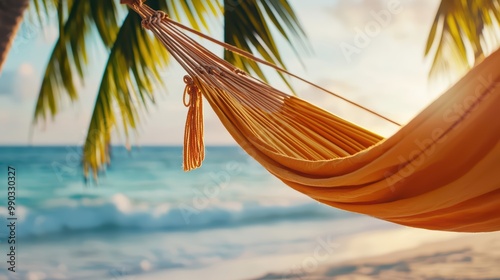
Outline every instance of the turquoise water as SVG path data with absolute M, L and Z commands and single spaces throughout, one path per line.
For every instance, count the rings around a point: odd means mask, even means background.
M 130 152 L 118 147 L 112 148 L 112 164 L 99 177 L 98 182 L 84 180 L 80 162 L 80 148 L 69 146 L 56 147 L 0 147 L 0 183 L 7 185 L 7 165 L 16 168 L 16 214 L 17 218 L 16 237 L 16 273 L 5 269 L 8 232 L 6 225 L 0 228 L 2 265 L 0 279 L 137 279 L 142 275 L 160 272 L 202 270 L 232 261 L 275 256 L 278 263 L 281 257 L 310 251 L 319 236 L 328 235 L 331 240 L 381 225 L 361 217 L 322 205 L 294 191 L 275 178 L 237 147 L 209 147 L 202 168 L 186 173 L 182 171 L 182 147 L 149 147 L 135 148 Z M 4 193 L 0 194 L 0 222 L 7 224 L 7 188 L 2 188 Z M 206 275 L 207 279 L 236 279 L 229 274 Z M 256 267 L 248 267 L 248 275 L 256 272 Z M 270 269 L 279 265 L 270 263 Z

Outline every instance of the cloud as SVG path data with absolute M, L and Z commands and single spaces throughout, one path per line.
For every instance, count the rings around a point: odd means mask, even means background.
M 5 70 L 0 76 L 0 96 L 5 96 L 9 97 L 13 101 L 20 102 L 32 100 L 34 99 L 36 95 L 39 82 L 37 78 L 37 74 L 32 64 L 28 63 L 22 63 L 15 71 L 11 70 Z
M 287 50 L 286 41 L 278 41 L 283 57 L 287 58 L 287 65 L 291 71 L 333 91 L 399 121 L 406 121 L 430 100 L 426 83 L 427 69 L 423 59 L 423 49 L 428 31 L 432 22 L 439 0 L 401 0 L 404 7 L 403 12 L 393 18 L 393 22 L 374 37 L 371 43 L 351 62 L 347 61 L 338 46 L 340 42 L 353 40 L 355 28 L 361 28 L 372 19 L 369 11 L 379 11 L 385 7 L 388 0 L 317 0 L 313 1 L 293 0 L 292 3 L 305 28 L 316 53 L 311 57 L 302 57 L 308 69 L 304 70 L 291 50 Z M 16 67 L 6 68 L 0 78 L 0 100 L 8 99 L 8 106 L 0 102 L 2 113 L 6 107 L 8 113 L 0 114 L 0 124 L 8 122 L 16 136 L 1 141 L 25 141 L 40 80 L 40 75 L 47 56 L 50 52 L 50 43 L 45 48 L 45 53 L 40 53 L 40 45 L 25 44 L 21 55 L 10 63 Z M 182 104 L 183 83 L 181 78 L 185 73 L 179 66 L 169 68 L 166 78 L 169 94 L 163 95 L 157 91 L 158 105 L 150 107 L 149 113 L 143 118 L 138 133 L 138 144 L 182 144 L 187 109 Z M 48 121 L 45 131 L 35 130 L 35 143 L 82 143 L 90 119 L 100 78 L 100 67 L 92 68 L 96 77 L 87 81 L 85 88 L 79 88 L 81 100 L 75 105 L 65 106 L 54 122 Z M 393 127 L 327 94 L 322 93 L 299 82 L 293 81 L 299 96 L 349 120 L 381 133 L 389 131 L 388 135 Z M 235 143 L 208 105 L 205 109 L 205 135 L 207 145 Z M 26 110 L 20 111 L 28 102 L 20 103 L 27 100 L 31 102 Z M 121 143 L 121 139 L 115 136 L 114 141 Z M 279 81 L 271 79 L 275 87 Z M 40 68 L 36 72 L 30 65 Z M 24 62 L 35 63 L 20 66 Z

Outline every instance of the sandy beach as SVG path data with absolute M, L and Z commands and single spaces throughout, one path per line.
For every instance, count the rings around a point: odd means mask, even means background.
M 412 248 L 399 250 L 393 252 L 354 259 L 325 265 L 310 274 L 294 275 L 287 273 L 268 274 L 255 280 L 288 279 L 308 279 L 312 280 L 333 279 L 339 280 L 370 279 L 500 279 L 500 233 L 463 234 L 432 232 L 430 231 L 412 235 L 413 229 L 403 229 L 390 232 L 381 232 L 368 238 L 362 237 L 352 238 L 350 246 L 357 246 L 361 251 L 364 245 L 370 254 L 377 254 L 377 249 L 380 253 L 380 248 L 373 250 L 376 246 L 372 246 L 375 239 L 379 239 L 379 246 L 392 250 L 401 244 L 402 238 L 406 238 L 406 245 L 401 246 Z
M 316 247 L 298 254 L 278 256 L 261 256 L 257 258 L 245 257 L 221 263 L 215 266 L 191 270 L 171 270 L 137 276 L 141 280 L 168 279 L 213 279 L 206 275 L 217 275 L 217 279 L 224 280 L 320 280 L 333 279 L 337 280 L 404 279 L 431 279 L 435 280 L 458 279 L 500 279 L 500 233 L 485 233 L 469 234 L 433 231 L 409 228 L 394 228 L 360 233 L 340 239 L 333 240 L 330 244 L 331 251 L 325 250 L 317 252 Z

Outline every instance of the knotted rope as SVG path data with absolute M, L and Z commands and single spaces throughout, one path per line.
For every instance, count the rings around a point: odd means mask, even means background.
M 205 156 L 205 152 L 203 134 L 204 134 L 203 117 L 203 104 L 202 95 L 199 89 L 190 76 L 186 75 L 184 79 L 186 86 L 184 91 L 183 100 L 184 105 L 189 108 L 188 110 L 185 128 L 184 140 L 183 163 L 183 167 L 184 171 L 189 171 L 200 167 Z
M 204 156 L 202 107 L 202 95 L 206 97 L 220 118 L 230 120 L 231 124 L 240 127 L 245 139 L 261 143 L 278 152 L 293 157 L 308 159 L 320 158 L 325 159 L 353 154 L 380 141 L 381 137 L 358 127 L 352 130 L 347 122 L 332 116 L 340 126 L 316 128 L 323 121 L 317 117 L 323 114 L 321 110 L 308 106 L 302 101 L 276 89 L 248 75 L 243 71 L 209 51 L 182 32 L 179 28 L 192 32 L 222 46 L 228 50 L 292 76 L 387 120 L 390 120 L 366 108 L 303 79 L 279 67 L 228 44 L 221 42 L 178 23 L 169 18 L 164 12 L 156 11 L 144 4 L 142 0 L 122 0 L 140 15 L 143 20 L 142 26 L 152 31 L 173 57 L 178 61 L 188 74 L 184 79 L 186 86 L 184 94 L 184 103 L 189 108 L 185 128 L 184 151 L 184 170 L 191 170 L 200 166 Z M 335 142 L 331 140 L 332 135 L 337 138 Z M 232 133 L 233 137 L 239 135 Z

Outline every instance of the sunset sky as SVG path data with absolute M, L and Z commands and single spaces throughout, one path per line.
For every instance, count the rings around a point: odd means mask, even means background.
M 406 122 L 428 104 L 443 90 L 443 86 L 431 85 L 428 81 L 429 60 L 424 58 L 424 49 L 428 33 L 439 3 L 439 0 L 290 0 L 304 26 L 313 52 L 302 56 L 305 68 L 282 39 L 281 49 L 287 65 L 292 72 L 402 123 Z M 58 32 L 53 25 L 43 30 L 35 28 L 36 32 L 29 36 L 20 32 L 0 77 L 0 126 L 2 130 L 0 144 L 27 144 L 36 100 L 44 69 Z M 133 137 L 132 142 L 141 145 L 176 145 L 182 143 L 186 109 L 182 104 L 183 70 L 174 62 L 163 74 L 168 84 L 168 92 L 158 93 L 158 102 L 143 119 L 137 137 Z M 97 51 L 94 62 L 88 71 L 90 78 L 80 89 L 80 100 L 72 104 L 65 99 L 63 111 L 54 120 L 35 126 L 32 144 L 36 145 L 57 144 L 82 144 L 90 119 L 105 58 L 104 53 Z M 398 128 L 374 117 L 298 81 L 292 81 L 299 96 L 332 112 L 381 134 L 387 137 Z M 205 136 L 207 145 L 218 145 L 235 144 L 207 105 L 205 112 Z M 372 31 L 362 45 L 354 41 L 359 37 L 360 30 Z M 385 22 L 377 23 L 375 14 L 388 16 Z M 390 12 L 390 5 L 397 5 L 397 13 Z M 123 143 L 123 139 L 116 138 L 113 143 Z M 220 38 L 221 34 L 216 32 L 212 36 Z M 347 50 L 357 50 L 348 55 Z

